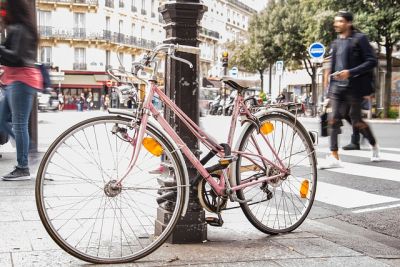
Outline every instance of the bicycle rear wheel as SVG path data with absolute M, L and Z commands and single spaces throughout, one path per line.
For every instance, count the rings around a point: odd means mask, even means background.
M 238 141 L 238 151 L 246 153 L 252 153 L 252 155 L 244 155 L 239 153 L 235 171 L 237 185 L 263 177 L 276 175 L 280 174 L 280 170 L 259 157 L 261 155 L 279 166 L 279 161 L 266 142 L 271 145 L 281 161 L 289 169 L 289 175 L 249 186 L 236 192 L 239 199 L 251 199 L 251 201 L 240 205 L 242 210 L 250 222 L 260 231 L 270 234 L 275 234 L 293 231 L 302 223 L 307 216 L 312 206 L 315 197 L 317 178 L 316 158 L 313 144 L 309 135 L 302 125 L 292 117 L 277 113 L 266 115 L 260 118 L 261 125 L 268 124 L 269 130 L 265 133 L 258 133 L 257 128 L 253 124 L 248 127 Z
M 119 187 L 116 182 L 127 169 L 131 158 L 133 146 L 129 139 L 134 138 L 139 128 L 132 127 L 129 119 L 116 116 L 105 116 L 86 120 L 65 131 L 51 146 L 45 155 L 38 170 L 36 185 L 36 202 L 40 217 L 47 231 L 56 243 L 67 252 L 85 261 L 96 263 L 122 263 L 134 261 L 148 255 L 164 243 L 174 228 L 181 214 L 185 200 L 185 180 L 182 165 L 172 146 L 162 133 L 148 126 L 144 137 L 151 138 L 161 146 L 165 159 L 163 170 L 159 169 L 161 160 L 142 147 L 135 166 Z M 156 224 L 159 202 L 164 202 L 171 212 L 169 222 L 165 225 Z M 176 195 L 176 202 L 169 199 L 165 202 L 160 194 L 163 192 L 160 180 L 168 180 Z

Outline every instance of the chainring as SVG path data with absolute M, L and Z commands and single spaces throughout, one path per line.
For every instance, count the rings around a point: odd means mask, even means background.
M 215 213 L 217 213 L 226 207 L 227 203 L 227 199 L 217 195 L 212 188 L 211 185 L 209 185 L 205 179 L 203 179 L 198 183 L 197 188 L 197 192 L 199 201 L 203 208 L 210 212 Z M 211 176 L 216 182 L 219 182 L 219 176 L 216 174 L 212 173 Z

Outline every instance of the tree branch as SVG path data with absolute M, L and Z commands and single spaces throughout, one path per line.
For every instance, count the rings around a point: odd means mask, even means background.
M 309 63 L 311 67 L 311 63 L 309 59 L 307 58 L 308 59 L 303 59 L 303 62 L 305 66 L 306 70 L 310 77 L 312 77 L 312 72 L 310 70 L 308 65 L 306 64 Z

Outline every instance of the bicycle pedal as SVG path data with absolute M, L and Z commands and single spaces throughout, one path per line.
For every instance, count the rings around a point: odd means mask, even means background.
M 205 219 L 206 223 L 212 226 L 219 227 L 221 227 L 223 225 L 224 221 L 221 219 L 214 217 L 206 217 Z

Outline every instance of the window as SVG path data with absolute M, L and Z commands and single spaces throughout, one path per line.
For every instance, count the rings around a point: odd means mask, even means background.
M 86 25 L 85 24 L 85 13 L 74 13 L 74 28 L 73 30 L 74 38 L 85 38 Z
M 119 52 L 118 54 L 119 62 L 119 68 L 124 69 L 124 54 L 123 52 Z
M 39 13 L 39 20 L 38 24 L 41 26 L 51 26 L 51 12 L 49 11 L 44 11 L 40 10 Z
M 132 23 L 131 28 L 131 36 L 135 36 L 136 28 L 136 27 L 135 23 Z
M 137 12 L 136 1 L 135 0 L 131 0 L 131 11 L 133 12 Z
M 124 8 L 124 0 L 119 0 L 119 8 Z
M 39 20 L 38 25 L 39 23 L 39 34 L 42 36 L 51 36 L 52 31 L 51 22 L 51 12 L 49 11 L 39 11 L 39 17 L 38 15 Z
M 74 58 L 75 58 L 73 69 L 76 70 L 86 70 L 86 61 L 85 48 L 75 48 L 75 54 Z
M 156 17 L 155 10 L 154 11 L 155 5 L 155 1 L 153 0 L 151 0 L 151 17 L 154 18 Z
M 74 27 L 77 28 L 85 28 L 85 13 L 74 13 Z
M 142 0 L 142 5 L 140 6 L 142 6 L 141 10 L 141 14 L 144 15 L 146 15 L 147 14 L 146 9 L 145 0 Z
M 110 17 L 106 17 L 106 31 L 110 31 Z
M 119 26 L 118 31 L 120 34 L 123 33 L 123 20 L 119 20 Z
M 43 63 L 48 63 L 48 64 L 52 63 L 52 47 L 41 47 L 40 52 L 40 62 Z
M 105 6 L 107 7 L 114 8 L 114 0 L 105 0 Z
M 106 69 L 108 69 L 110 67 L 111 63 L 111 52 L 108 50 L 106 50 L 106 62 L 105 66 L 106 64 Z
M 85 48 L 75 48 L 75 62 L 78 63 L 85 63 L 86 61 L 85 52 Z

